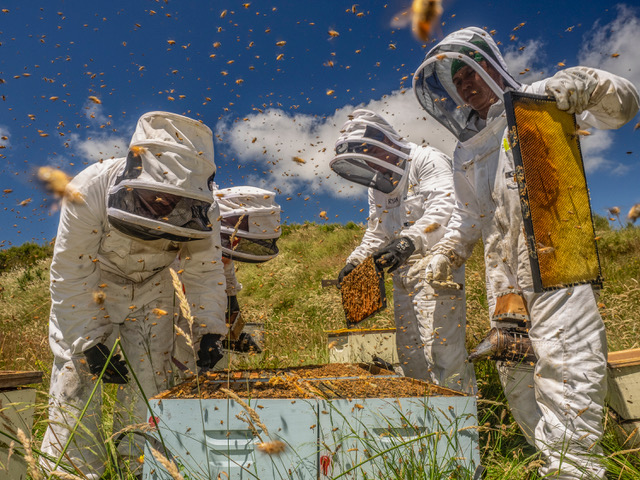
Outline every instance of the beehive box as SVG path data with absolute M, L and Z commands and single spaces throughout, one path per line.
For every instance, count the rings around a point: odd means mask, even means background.
M 367 363 L 372 361 L 373 357 L 378 357 L 387 362 L 393 365 L 398 364 L 398 360 L 395 337 L 395 328 L 390 328 L 386 329 L 344 329 L 327 332 L 329 351 L 329 359 L 330 363 Z
M 454 391 L 399 376 L 377 368 L 365 369 L 363 365 L 334 364 L 321 367 L 305 367 L 275 371 L 215 372 L 199 377 L 199 387 L 193 379 L 150 400 L 151 417 L 158 426 L 146 447 L 143 480 L 169 480 L 170 476 L 151 454 L 149 444 L 154 443 L 191 479 L 217 478 L 266 480 L 290 478 L 299 480 L 332 478 L 344 473 L 343 478 L 416 478 L 411 472 L 429 473 L 437 478 L 445 478 L 454 472 L 461 478 L 470 478 L 479 464 L 478 436 L 476 425 L 476 399 Z M 160 438 L 166 448 L 160 447 Z
M 609 353 L 608 358 L 608 405 L 624 420 L 633 420 L 640 421 L 640 349 L 632 349 Z
M 42 372 L 26 372 L 0 371 L 0 478 L 5 478 L 13 480 L 27 480 L 27 465 L 22 455 L 24 450 L 19 442 L 15 442 L 18 429 L 21 429 L 30 439 L 33 420 L 34 407 L 36 400 L 36 390 L 32 388 L 22 388 L 22 386 L 42 382 Z M 14 450 L 8 462 L 10 444 L 15 441 Z
M 613 411 L 609 409 L 609 415 L 613 421 L 613 430 L 622 450 L 636 449 L 640 447 L 640 420 L 625 420 L 621 418 Z

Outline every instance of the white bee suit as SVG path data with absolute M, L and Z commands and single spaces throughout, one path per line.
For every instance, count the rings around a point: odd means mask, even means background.
M 440 239 L 444 232 L 455 203 L 453 188 L 451 160 L 441 152 L 433 148 L 405 142 L 410 151 L 404 173 L 392 193 L 384 193 L 374 188 L 368 189 L 369 216 L 367 229 L 359 246 L 351 253 L 346 262 L 357 265 L 374 252 L 396 238 L 409 237 L 417 248 L 406 264 L 393 273 L 394 297 L 394 312 L 396 327 L 396 343 L 400 365 L 405 375 L 420 379 L 468 393 L 475 393 L 475 377 L 472 365 L 466 362 L 467 354 L 465 348 L 465 299 L 464 290 L 434 288 L 417 276 L 407 275 L 410 266 L 430 252 L 430 248 Z M 460 283 L 464 283 L 464 266 L 454 271 L 454 280 Z M 378 119 L 381 125 L 390 132 L 391 127 L 382 120 Z M 354 117 L 368 118 L 355 110 Z
M 514 416 L 531 442 L 541 451 L 546 462 L 538 473 L 562 479 L 589 478 L 605 478 L 605 471 L 596 455 L 601 452 L 598 442 L 603 433 L 602 418 L 606 388 L 606 346 L 605 330 L 591 286 L 585 285 L 534 294 L 530 263 L 525 240 L 519 195 L 514 175 L 513 154 L 506 136 L 507 123 L 501 100 L 491 106 L 485 122 L 467 111 L 458 118 L 469 122 L 458 127 L 453 121 L 448 128 L 461 139 L 454 152 L 454 179 L 457 204 L 444 236 L 433 250 L 453 259 L 453 266 L 459 266 L 469 257 L 477 240 L 483 237 L 489 304 L 494 306 L 497 296 L 514 291 L 524 297 L 531 320 L 530 338 L 538 360 L 534 368 L 526 366 L 517 369 L 504 364 L 498 364 L 506 395 Z M 455 51 L 462 53 L 450 57 L 482 71 L 479 61 L 490 61 L 503 76 L 505 88 L 544 95 L 547 80 L 520 87 L 506 72 L 506 66 L 493 39 L 483 29 L 467 28 L 448 36 L 430 52 L 416 74 L 414 89 L 423 107 L 442 123 L 453 120 L 455 113 L 441 108 L 456 92 L 449 89 L 445 95 L 447 70 L 450 82 L 455 63 L 444 64 L 438 62 Z M 638 93 L 628 81 L 603 71 L 584 67 L 566 69 L 590 78 L 597 85 L 592 93 L 586 111 L 577 117 L 581 127 L 618 128 L 630 120 L 638 110 Z M 429 100 L 429 95 L 440 97 L 439 112 Z M 495 90 L 500 88 L 485 74 L 485 81 Z
M 98 343 L 110 345 L 119 334 L 122 349 L 131 363 L 130 382 L 118 388 L 114 433 L 130 424 L 147 422 L 146 405 L 131 373 L 135 374 L 147 399 L 170 387 L 173 367 L 171 359 L 179 310 L 169 270 L 179 258 L 182 279 L 195 319 L 193 333 L 196 342 L 206 333 L 225 334 L 224 314 L 226 305 L 217 206 L 210 189 L 215 171 L 212 133 L 206 126 L 192 119 L 165 112 L 151 112 L 142 116 L 138 122 L 128 157 L 96 163 L 78 174 L 67 188 L 76 194 L 67 196 L 63 203 L 51 270 L 50 344 L 54 355 L 50 394 L 50 424 L 43 441 L 42 451 L 56 459 L 69 438 L 76 417 L 88 401 L 96 380 L 88 369 L 83 352 Z M 89 479 L 99 479 L 104 469 L 104 443 L 98 426 L 102 424 L 99 388 L 67 452 L 70 461 Z M 126 441 L 121 444 L 121 453 L 139 457 L 143 442 L 133 445 Z M 146 207 L 140 203 L 149 190 L 157 194 Z M 168 213 L 155 206 L 167 203 L 172 198 L 173 210 Z

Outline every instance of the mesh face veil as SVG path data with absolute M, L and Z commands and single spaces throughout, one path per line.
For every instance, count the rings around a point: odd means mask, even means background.
M 218 190 L 215 194 L 219 205 L 221 217 L 221 241 L 223 256 L 238 261 L 250 263 L 263 263 L 278 255 L 277 240 L 281 235 L 280 220 L 280 207 L 275 201 L 275 192 L 248 186 L 240 186 Z
M 506 64 L 500 53 L 496 44 L 488 33 L 476 27 L 470 27 L 449 35 L 428 53 L 414 75 L 413 86 L 416 97 L 424 109 L 463 142 L 471 138 L 482 129 L 487 122 L 503 112 L 503 93 L 508 90 L 519 90 L 520 86 L 508 73 Z M 464 101 L 460 83 L 454 82 L 454 77 L 467 73 L 470 68 L 484 83 L 485 90 L 477 89 L 476 99 Z M 495 96 L 495 102 L 489 109 L 485 119 L 480 117 L 477 111 L 472 106 L 479 94 Z
M 342 133 L 335 146 L 336 155 L 330 163 L 330 168 L 340 176 L 350 181 L 379 190 L 384 193 L 389 194 L 399 190 L 405 177 L 411 150 L 411 145 L 403 141 L 394 129 L 382 118 L 375 113 L 364 109 L 360 109 L 353 112 L 353 118 L 345 123 Z
M 196 120 L 166 112 L 149 112 L 139 119 L 126 160 L 108 193 L 107 208 L 109 222 L 113 227 L 126 234 L 144 240 L 151 240 L 161 238 L 177 241 L 186 241 L 204 238 L 214 233 L 208 214 L 214 203 L 212 190 L 215 165 L 213 158 L 213 137 L 210 129 Z

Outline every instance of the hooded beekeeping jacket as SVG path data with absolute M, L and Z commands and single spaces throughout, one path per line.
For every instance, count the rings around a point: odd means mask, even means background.
M 224 312 L 226 304 L 217 205 L 212 193 L 215 169 L 212 131 L 197 120 L 166 112 L 150 112 L 139 118 L 127 157 L 99 162 L 90 166 L 75 177 L 68 187 L 69 193 L 63 203 L 51 270 L 51 291 L 50 342 L 54 355 L 62 359 L 68 359 L 105 340 L 112 332 L 114 323 L 120 323 L 125 319 L 113 318 L 100 300 L 100 295 L 110 296 L 110 289 L 128 289 L 133 302 L 136 292 L 136 286 L 153 280 L 154 275 L 165 270 L 178 258 L 182 267 L 181 277 L 196 319 L 194 331 L 196 339 L 207 333 L 225 334 Z
M 392 240 L 401 236 L 409 237 L 417 248 L 411 260 L 423 257 L 442 236 L 455 203 L 451 178 L 451 160 L 440 151 L 428 146 L 420 146 L 402 139 L 386 121 L 373 112 L 363 109 L 353 111 L 353 118 L 345 124 L 342 135 L 336 144 L 337 155 L 331 162 L 332 169 L 349 180 L 369 186 L 368 195 L 369 212 L 368 227 L 361 243 L 347 259 L 347 263 L 359 264 L 368 256 Z M 388 188 L 384 183 L 381 188 L 379 168 L 392 173 Z M 391 165 L 373 157 L 374 148 L 384 153 L 383 157 L 387 163 L 393 158 Z M 366 136 L 377 130 L 386 134 L 378 141 Z M 361 149 L 364 137 L 370 148 Z M 368 170 L 365 161 L 374 166 Z
M 457 205 L 445 236 L 434 251 L 454 258 L 454 266 L 459 266 L 469 257 L 477 240 L 482 236 L 488 277 L 495 296 L 508 292 L 532 288 L 531 272 L 526 245 L 512 153 L 506 134 L 507 123 L 502 99 L 495 103 L 489 110 L 487 120 L 482 120 L 460 99 L 452 82 L 452 72 L 462 64 L 473 67 L 501 99 L 503 90 L 513 90 L 544 95 L 546 80 L 522 86 L 509 75 L 506 64 L 491 36 L 483 30 L 473 27 L 463 29 L 448 36 L 429 53 L 414 77 L 414 90 L 422 106 L 460 140 L 454 152 L 454 177 Z M 582 128 L 591 126 L 603 129 L 618 128 L 633 118 L 638 108 L 638 94 L 632 84 L 624 79 L 600 70 L 584 67 L 573 67 L 596 77 L 599 83 L 591 98 L 588 109 L 577 119 Z M 481 59 L 489 62 L 503 78 L 504 88 L 500 88 L 478 64 Z
M 475 392 L 475 378 L 472 365 L 466 362 L 464 291 L 433 287 L 416 276 L 407 274 L 409 265 L 428 254 L 431 248 L 443 235 L 455 203 L 453 192 L 452 169 L 450 158 L 434 148 L 417 145 L 402 139 L 388 122 L 374 112 L 358 108 L 344 127 L 336 145 L 336 155 L 330 165 L 333 170 L 346 179 L 369 187 L 368 193 L 369 213 L 368 226 L 360 244 L 347 258 L 347 262 L 356 265 L 391 241 L 400 237 L 409 237 L 416 248 L 414 254 L 394 274 L 394 310 L 398 359 L 404 374 L 471 394 Z M 459 283 L 464 282 L 464 267 L 454 270 L 454 280 Z
M 421 105 L 459 139 L 453 156 L 456 205 L 444 236 L 432 249 L 453 260 L 453 266 L 461 265 L 470 255 L 477 240 L 483 237 L 488 298 L 492 314 L 496 297 L 515 291 L 523 296 L 531 319 L 529 334 L 537 359 L 534 369 L 527 364 L 498 364 L 505 393 L 513 413 L 528 439 L 541 451 L 545 464 L 539 470 L 540 475 L 561 479 L 605 478 L 605 471 L 598 456 L 601 452 L 598 442 L 603 435 L 602 418 L 606 388 L 606 341 L 604 325 L 598 311 L 593 291 L 588 284 L 535 294 L 525 238 L 518 187 L 515 179 L 513 155 L 507 135 L 507 123 L 502 99 L 504 91 L 511 90 L 543 95 L 548 79 L 529 85 L 521 85 L 511 77 L 496 44 L 488 33 L 472 26 L 452 33 L 429 52 L 414 76 L 414 90 Z M 576 117 L 581 129 L 590 126 L 605 129 L 619 128 L 638 112 L 638 93 L 629 81 L 606 72 L 589 67 L 573 67 L 566 72 L 588 77 L 595 86 L 585 111 Z M 464 66 L 472 67 L 498 97 L 483 119 L 461 99 L 453 82 L 453 76 Z M 481 62 L 487 62 L 499 76 L 501 85 L 482 68 Z

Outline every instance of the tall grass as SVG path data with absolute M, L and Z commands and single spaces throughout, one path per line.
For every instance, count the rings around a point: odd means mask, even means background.
M 263 325 L 265 333 L 265 352 L 261 354 L 233 362 L 242 366 L 269 368 L 327 363 L 328 359 L 326 331 L 343 328 L 345 324 L 340 295 L 336 287 L 322 288 L 321 279 L 335 279 L 349 253 L 360 243 L 364 229 L 357 225 L 320 225 L 308 224 L 285 226 L 279 243 L 280 255 L 266 264 L 237 264 L 237 275 L 244 287 L 238 298 L 245 320 Z M 50 259 L 38 259 L 29 265 L 17 266 L 0 275 L 0 370 L 41 370 L 45 373 L 34 426 L 34 446 L 38 445 L 46 425 L 46 396 L 52 359 L 47 338 L 47 325 L 49 308 L 48 273 Z M 597 233 L 604 284 L 600 298 L 600 309 L 606 325 L 610 350 L 640 347 L 640 323 L 636 320 L 640 307 L 640 228 L 628 226 L 614 231 L 600 221 Z M 534 449 L 526 443 L 506 404 L 495 367 L 489 361 L 476 364 L 479 392 L 478 418 L 482 463 L 487 469 L 487 479 L 536 479 L 539 460 Z M 489 322 L 484 284 L 484 263 L 480 244 L 466 265 L 467 316 L 467 348 L 475 346 L 488 330 Z M 616 423 L 607 415 L 606 434 L 603 442 L 609 477 L 624 479 L 640 478 L 638 454 L 621 445 L 615 433 Z M 392 287 L 388 279 L 387 288 L 389 308 L 362 325 L 373 328 L 393 326 Z M 106 413 L 114 408 L 115 385 L 104 389 Z M 129 473 L 120 474 L 115 460 L 109 467 L 105 479 L 129 478 Z M 112 434 L 108 421 L 105 425 L 107 439 Z

